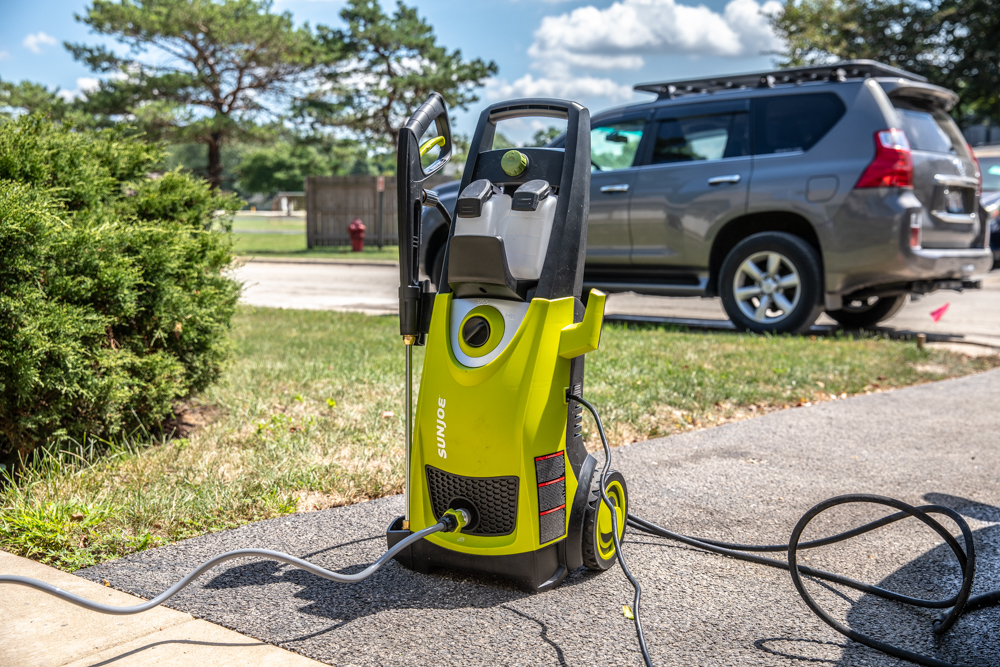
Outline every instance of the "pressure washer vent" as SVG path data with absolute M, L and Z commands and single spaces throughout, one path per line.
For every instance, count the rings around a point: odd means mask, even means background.
M 566 499 L 565 454 L 561 451 L 535 458 L 536 478 L 538 489 L 539 524 L 539 545 L 564 536 L 566 527 Z
M 462 507 L 470 503 L 474 509 L 474 524 L 463 532 L 474 535 L 487 536 L 497 536 L 510 534 L 515 529 L 517 510 L 518 480 L 517 476 L 480 478 L 459 476 L 440 470 L 428 465 L 426 469 L 429 494 L 435 517 L 439 518 L 451 507 Z

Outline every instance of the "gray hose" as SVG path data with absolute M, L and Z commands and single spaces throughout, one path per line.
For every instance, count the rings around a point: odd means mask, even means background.
M 152 600 L 131 607 L 117 607 L 97 603 L 58 588 L 42 581 L 26 577 L 7 575 L 0 575 L 0 584 L 14 584 L 33 588 L 89 610 L 105 614 L 126 615 L 143 612 L 160 605 L 184 588 L 203 573 L 221 563 L 243 557 L 258 557 L 277 561 L 294 566 L 322 578 L 343 583 L 354 583 L 364 580 L 379 569 L 389 560 L 406 547 L 431 534 L 442 531 L 449 532 L 449 526 L 443 521 L 407 537 L 394 546 L 363 571 L 350 575 L 341 574 L 327 570 L 299 558 L 279 552 L 261 549 L 243 549 L 227 552 L 210 559 L 202 564 L 168 589 Z

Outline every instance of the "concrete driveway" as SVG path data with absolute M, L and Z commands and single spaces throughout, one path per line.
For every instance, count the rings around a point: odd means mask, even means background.
M 1000 370 L 980 375 L 784 411 L 745 421 L 614 449 L 613 464 L 627 478 L 631 510 L 644 518 L 681 532 L 725 541 L 785 543 L 798 517 L 820 500 L 847 493 L 875 493 L 917 504 L 948 505 L 966 517 L 975 535 L 977 556 L 975 595 L 1000 588 L 1000 448 L 996 447 L 1000 396 Z M 245 560 L 223 565 L 175 597 L 168 606 L 309 657 L 337 666 L 414 665 L 641 665 L 631 622 L 623 618 L 622 605 L 631 603 L 631 588 L 618 568 L 601 574 L 578 570 L 560 587 L 544 594 L 526 595 L 502 580 L 459 572 L 411 573 L 394 562 L 358 585 L 335 584 L 276 563 Z M 815 663 L 843 666 L 898 667 L 907 664 L 853 643 L 825 626 L 799 599 L 786 572 L 711 555 L 630 530 L 624 546 L 629 565 L 643 586 L 642 611 L 649 648 L 656 665 L 793 666 Z M 82 577 L 151 598 L 211 555 L 250 546 L 285 551 L 338 571 L 355 572 L 385 551 L 384 529 L 402 509 L 399 496 L 346 507 L 278 518 L 144 552 L 78 572 Z M 837 618 L 858 630 L 910 650 L 969 667 L 995 665 L 1000 640 L 1000 607 L 970 613 L 941 638 L 932 634 L 933 611 L 884 602 L 845 588 L 846 593 L 806 582 L 819 603 Z M 919 597 L 945 599 L 958 589 L 958 569 L 946 546 L 912 519 L 844 544 L 806 552 L 807 564 Z M 873 508 L 849 506 L 819 518 L 804 538 L 832 534 L 885 514 Z M 108 620 L 95 614 L 91 631 L 100 633 Z
M 237 269 L 234 276 L 246 283 L 242 301 L 252 305 L 287 308 L 348 310 L 379 314 L 397 313 L 398 268 L 394 265 L 258 261 L 254 260 Z M 939 291 L 909 303 L 883 327 L 889 332 L 925 332 L 938 339 L 950 339 L 1000 347 L 1000 271 L 993 271 L 984 283 L 984 289 L 964 292 Z M 636 319 L 651 319 L 713 329 L 731 327 L 718 299 L 652 297 L 632 294 L 615 294 L 608 299 L 607 315 Z M 946 304 L 951 304 L 939 322 L 934 323 L 929 313 Z M 823 314 L 817 324 L 821 327 L 837 326 L 833 320 Z

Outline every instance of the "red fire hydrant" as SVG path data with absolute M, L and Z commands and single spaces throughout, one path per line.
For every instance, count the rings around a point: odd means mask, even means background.
M 352 252 L 362 252 L 364 249 L 364 243 L 366 227 L 358 217 L 352 221 L 348 227 L 348 232 L 351 238 Z

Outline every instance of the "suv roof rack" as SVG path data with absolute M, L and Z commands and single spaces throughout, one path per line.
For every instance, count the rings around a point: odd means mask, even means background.
M 758 87 L 770 88 L 781 84 L 797 84 L 813 81 L 844 81 L 851 78 L 888 77 L 903 78 L 920 82 L 927 82 L 926 78 L 901 69 L 870 60 L 849 60 L 818 66 L 808 66 L 738 75 L 643 84 L 635 85 L 633 90 L 657 94 L 658 99 L 673 99 L 682 95 L 711 93 L 724 90 Z

